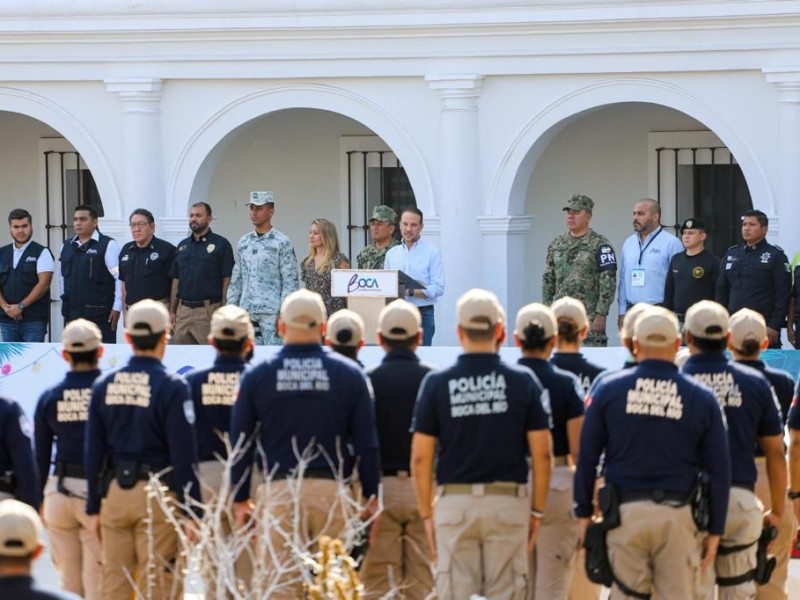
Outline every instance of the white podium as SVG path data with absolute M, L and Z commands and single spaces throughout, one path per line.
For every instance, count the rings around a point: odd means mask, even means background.
M 366 344 L 377 344 L 376 331 L 380 312 L 386 304 L 388 300 L 398 298 L 401 294 L 399 271 L 392 270 L 333 269 L 331 273 L 331 291 L 333 297 L 346 297 L 349 309 L 359 314 L 364 319 Z

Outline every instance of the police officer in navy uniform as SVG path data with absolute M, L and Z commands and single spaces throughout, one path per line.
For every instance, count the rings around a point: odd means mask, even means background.
M 700 219 L 692 218 L 686 220 L 680 228 L 681 240 L 685 250 L 672 256 L 666 276 L 663 307 L 675 312 L 681 323 L 685 318 L 685 314 L 689 307 L 703 299 L 714 299 L 719 270 L 719 259 L 703 246 L 707 236 L 706 225 Z
M 715 565 L 720 599 L 751 598 L 756 594 L 755 572 L 757 543 L 762 531 L 762 522 L 779 528 L 784 510 L 787 486 L 786 463 L 783 442 L 783 428 L 778 407 L 769 383 L 760 372 L 728 360 L 724 353 L 729 339 L 729 318 L 725 308 L 713 301 L 702 301 L 692 306 L 687 313 L 685 327 L 686 341 L 692 354 L 683 367 L 682 371 L 713 390 L 726 415 L 731 465 L 731 489 L 726 523 Z M 755 459 L 755 444 L 760 444 L 765 454 L 772 511 L 762 516 L 763 506 L 754 493 L 757 474 Z M 704 582 L 702 597 L 713 598 L 713 579 L 709 577 Z
M 8 218 L 13 243 L 0 249 L 0 331 L 4 342 L 44 342 L 47 327 L 50 317 L 50 286 L 54 269 L 54 259 L 49 249 L 32 240 L 32 218 L 27 210 L 18 208 L 11 211 Z
M 122 282 L 123 305 L 126 312 L 131 305 L 144 299 L 156 300 L 168 306 L 170 297 L 172 282 L 170 273 L 176 250 L 173 244 L 155 237 L 155 226 L 153 214 L 148 209 L 138 208 L 133 211 L 129 219 L 133 241 L 126 243 L 121 249 L 119 263 L 119 278 Z
M 19 405 L 13 401 L 0 396 L 0 499 L 14 498 L 28 504 L 38 510 L 41 499 L 39 487 L 39 479 L 32 447 L 32 428 L 29 420 Z
M 103 352 L 100 330 L 95 324 L 84 319 L 78 319 L 67 324 L 62 334 L 62 356 L 70 365 L 70 370 L 61 382 L 44 392 L 39 398 L 34 417 L 34 433 L 38 470 L 41 477 L 40 487 L 44 496 L 42 513 L 46 523 L 54 565 L 59 575 L 60 587 L 80 595 L 88 600 L 100 600 L 101 560 L 100 544 L 90 527 L 90 520 L 84 511 L 88 488 L 83 462 L 86 426 L 91 387 L 100 374 L 98 362 Z M 51 459 L 54 442 L 56 446 L 54 473 L 50 475 Z
M 558 332 L 555 351 L 551 355 L 550 360 L 556 367 L 570 372 L 577 376 L 581 383 L 584 393 L 587 393 L 597 376 L 606 369 L 588 360 L 581 352 L 582 341 L 588 333 L 589 323 L 585 308 L 581 301 L 565 295 L 550 306 L 557 320 Z
M 551 416 L 550 429 L 553 444 L 554 466 L 547 502 L 539 529 L 533 560 L 534 575 L 530 598 L 567 599 L 577 551 L 578 527 L 572 513 L 573 482 L 574 470 L 571 465 L 577 461 L 580 432 L 583 420 L 583 387 L 576 376 L 553 365 L 548 360 L 555 346 L 558 333 L 558 325 L 554 312 L 543 304 L 533 303 L 521 308 L 516 317 L 514 339 L 523 354 L 517 364 L 533 370 L 544 388 L 543 395 Z
M 73 228 L 76 235 L 63 244 L 60 255 L 61 271 L 61 288 L 62 314 L 66 323 L 79 318 L 84 318 L 95 323 L 101 331 L 104 343 L 114 343 L 116 339 L 116 327 L 122 308 L 121 283 L 118 279 L 119 246 L 115 240 L 99 232 L 98 227 L 98 213 L 94 207 L 87 205 L 80 205 L 75 208 L 73 216 Z
M 169 309 L 174 331 L 173 343 L 178 344 L 205 344 L 210 330 L 210 321 L 215 310 L 225 303 L 234 265 L 234 255 L 230 241 L 209 229 L 213 219 L 211 206 L 204 202 L 198 202 L 191 206 L 189 221 L 192 234 L 178 244 L 171 274 L 173 278 Z
M 436 574 L 436 587 L 439 598 L 468 598 L 474 594 L 493 598 L 525 598 L 528 581 L 528 555 L 532 552 L 539 524 L 544 513 L 552 467 L 549 421 L 541 402 L 539 383 L 527 368 L 503 364 L 496 350 L 506 337 L 502 308 L 494 293 L 474 288 L 460 297 L 456 305 L 459 337 L 464 352 L 453 367 L 429 374 L 422 383 L 414 413 L 411 462 L 420 516 L 424 519 Z M 433 470 L 438 446 L 436 481 L 440 486 L 434 507 Z M 528 491 L 529 476 L 532 482 L 532 496 Z M 531 466 L 526 463 L 530 452 Z
M 133 356 L 125 366 L 100 378 L 93 387 L 88 417 L 85 465 L 88 487 L 86 509 L 96 530 L 102 530 L 103 574 L 102 589 L 105 598 L 126 598 L 132 593 L 126 570 L 131 575 L 140 593 L 167 598 L 173 587 L 173 577 L 179 573 L 177 535 L 156 499 L 149 496 L 149 480 L 152 474 L 170 471 L 160 475 L 162 483 L 167 485 L 177 502 L 185 502 L 185 489 L 195 500 L 199 501 L 198 485 L 193 471 L 196 458 L 194 427 L 194 410 L 189 387 L 185 380 L 167 372 L 162 362 L 169 336 L 169 314 L 163 305 L 152 300 L 143 300 L 129 308 L 125 336 L 133 351 Z
M 742 218 L 742 236 L 745 244 L 731 246 L 723 257 L 717 282 L 715 296 L 716 301 L 723 305 L 731 314 L 743 308 L 749 308 L 761 314 L 766 321 L 771 348 L 781 348 L 780 333 L 786 322 L 792 283 L 788 258 L 782 249 L 767 242 L 768 218 L 761 210 L 751 210 L 746 212 Z
M 288 569 L 277 580 L 289 597 L 299 597 L 300 591 L 295 589 L 300 573 L 291 567 L 295 559 L 280 532 L 288 530 L 295 511 L 300 512 L 299 543 L 305 547 L 321 535 L 340 536 L 345 529 L 343 501 L 336 475 L 349 479 L 356 465 L 366 503 L 365 517 L 377 509 L 380 461 L 372 397 L 365 375 L 357 364 L 322 347 L 320 342 L 325 332 L 325 306 L 319 294 L 306 290 L 298 290 L 285 297 L 277 326 L 285 344 L 275 356 L 248 369 L 242 378 L 231 418 L 231 441 L 248 440 L 259 423 L 260 427 L 257 438 L 272 476 L 270 484 L 260 485 L 256 493 L 263 509 L 272 499 L 272 516 L 279 524 L 272 527 L 270 534 L 281 564 Z M 250 444 L 232 470 L 232 481 L 241 482 L 234 498 L 234 515 L 239 526 L 244 526 L 253 515 L 255 507 L 251 501 L 250 476 L 254 444 Z M 292 501 L 275 503 L 274 498 L 286 497 L 290 489 L 287 479 L 297 475 L 298 451 L 310 457 L 304 469 L 296 507 Z
M 433 579 L 426 549 L 427 543 L 424 524 L 417 508 L 413 485 L 410 476 L 411 437 L 410 428 L 415 403 L 422 379 L 435 368 L 420 360 L 415 351 L 421 343 L 421 316 L 418 307 L 399 298 L 383 308 L 378 319 L 378 342 L 386 354 L 379 365 L 368 373 L 375 397 L 376 421 L 380 445 L 383 495 L 383 510 L 378 520 L 376 538 L 372 540 L 360 573 L 366 592 L 371 597 L 380 597 L 390 592 L 393 584 L 403 589 L 407 600 L 421 600 L 429 596 L 433 587 Z
M 800 379 L 796 387 L 792 404 L 787 421 L 787 425 L 789 429 L 790 442 L 789 453 L 790 476 L 788 497 L 795 515 L 796 520 L 800 523 Z

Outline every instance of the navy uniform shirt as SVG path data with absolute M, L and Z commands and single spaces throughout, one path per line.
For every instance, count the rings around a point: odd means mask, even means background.
M 380 364 L 368 373 L 375 397 L 376 422 L 381 452 L 381 465 L 384 470 L 410 470 L 411 434 L 410 429 L 414 407 L 421 382 L 426 375 L 435 369 L 431 365 L 421 362 L 414 352 L 402 348 L 388 351 Z
M 306 467 L 310 469 L 331 469 L 330 460 L 345 478 L 350 477 L 357 456 L 359 473 L 365 498 L 377 494 L 379 479 L 379 453 L 372 396 L 364 373 L 354 361 L 323 348 L 317 344 L 294 344 L 285 346 L 273 357 L 245 371 L 231 416 L 231 442 L 236 443 L 243 434 L 248 439 L 255 430 L 256 422 L 260 423 L 259 438 L 266 462 L 266 471 L 289 475 L 298 463 L 294 448 L 303 453 L 313 441 L 315 456 Z M 233 468 L 232 481 L 243 481 L 235 497 L 236 502 L 249 498 L 250 476 L 245 470 L 252 462 L 254 447 L 252 443 Z M 345 449 L 349 443 L 354 449 L 355 457 Z M 323 448 L 327 458 L 318 449 Z
M 731 484 L 753 489 L 757 478 L 755 462 L 755 447 L 760 436 L 781 435 L 783 430 L 779 410 L 769 382 L 756 370 L 728 360 L 723 353 L 691 355 L 682 368 L 683 372 L 711 388 L 725 412 L 728 429 L 729 445 L 731 460 Z
M 689 307 L 704 299 L 713 300 L 715 296 L 715 287 L 719 272 L 719 259 L 710 252 L 705 249 L 698 254 L 690 256 L 685 252 L 674 255 L 671 260 L 666 278 L 663 306 L 673 311 L 683 319 Z
M 437 483 L 488 483 L 496 481 L 524 483 L 528 481 L 529 470 L 526 459 L 528 449 L 527 432 L 549 429 L 549 419 L 541 403 L 540 387 L 528 369 L 503 363 L 497 354 L 475 353 L 460 355 L 452 367 L 429 374 L 423 381 L 413 419 L 412 431 L 438 438 Z
M 800 265 L 796 265 L 794 268 L 792 280 L 793 282 L 791 290 L 791 299 L 793 299 L 795 304 L 795 312 L 794 323 L 800 325 Z M 796 327 L 796 331 L 800 330 L 800 328 Z M 792 327 L 792 324 L 788 325 Z M 796 344 L 800 342 L 796 342 Z
M 246 366 L 244 360 L 238 356 L 217 356 L 213 366 L 209 368 L 190 372 L 186 377 L 191 389 L 195 412 L 195 428 L 198 452 L 198 461 L 203 462 L 217 460 L 216 455 L 224 459 L 228 454 L 221 435 L 227 432 L 230 424 L 232 407 L 236 398 L 236 392 L 242 372 Z
M 26 575 L 8 575 L 6 576 L 0 576 L 0 598 L 11 600 L 80 600 L 80 596 L 69 592 L 48 588 L 37 583 L 32 576 Z
M 56 463 L 62 462 L 71 465 L 83 466 L 85 442 L 85 432 L 92 385 L 100 375 L 99 368 L 87 371 L 71 371 L 67 373 L 65 379 L 57 385 L 47 390 L 40 396 L 34 415 L 34 436 L 39 475 L 41 480 L 40 489 L 44 489 L 50 469 L 53 442 L 57 440 Z
M 210 230 L 198 240 L 192 234 L 178 244 L 171 274 L 173 279 L 178 279 L 178 299 L 195 302 L 208 300 L 212 302 L 222 301 L 222 280 L 231 277 L 234 264 L 233 250 L 228 240 Z
M 780 408 L 783 426 L 786 424 L 793 397 L 794 389 L 794 382 L 790 375 L 784 371 L 768 366 L 761 360 L 740 360 L 736 362 L 755 369 L 761 372 L 767 379 L 770 383 Z M 756 457 L 764 456 L 763 450 L 759 443 L 756 446 Z
M 584 395 L 588 392 L 598 375 L 607 370 L 587 360 L 584 355 L 578 352 L 573 353 L 561 352 L 554 352 L 549 360 L 557 367 L 570 372 L 579 378 L 584 391 Z
M 150 242 L 145 247 L 140 247 L 133 241 L 124 245 L 120 252 L 119 261 L 119 279 L 125 283 L 125 303 L 129 306 L 143 299 L 164 300 L 170 297 L 172 281 L 171 272 L 176 249 L 171 243 L 157 238 L 153 236 Z
M 714 298 L 732 314 L 743 308 L 749 308 L 758 312 L 763 316 L 769 329 L 780 330 L 785 324 L 791 290 L 791 276 L 788 259 L 781 248 L 771 245 L 765 239 L 750 248 L 744 244 L 731 246 L 722 260 Z
M 89 494 L 86 511 L 90 515 L 99 513 L 101 497 L 98 492 L 98 476 L 105 456 L 110 455 L 112 462 L 123 460 L 135 460 L 156 472 L 171 466 L 172 470 L 166 478 L 179 501 L 183 501 L 186 484 L 191 484 L 190 494 L 196 499 L 200 497 L 193 467 L 196 461 L 193 405 L 189 387 L 184 379 L 168 372 L 160 361 L 151 357 L 133 356 L 123 368 L 101 377 L 94 386 L 91 394 L 87 432 L 85 464 Z
M 567 422 L 584 414 L 583 398 L 584 394 L 581 383 L 576 376 L 553 365 L 542 359 L 522 357 L 518 360 L 518 364 L 531 369 L 536 375 L 544 389 L 543 394 L 549 399 L 541 404 L 549 405 L 551 418 L 550 426 L 553 443 L 553 452 L 555 457 L 565 456 L 570 453 L 569 441 L 567 434 Z
M 800 381 L 799 379 L 796 387 L 792 403 L 787 420 L 787 424 L 790 429 L 800 430 Z
M 608 482 L 616 484 L 621 491 L 644 491 L 661 490 L 688 495 L 694 489 L 700 470 L 709 474 L 710 533 L 721 535 L 724 529 L 730 486 L 730 462 L 723 414 L 719 404 L 710 390 L 678 372 L 674 363 L 658 360 L 646 360 L 633 367 L 605 375 L 596 383 L 587 399 L 574 492 L 576 517 L 589 518 L 594 513 L 592 504 L 597 466 L 601 455 L 605 450 L 605 477 Z
M 25 414 L 17 403 L 0 397 L 0 477 L 11 472 L 16 479 L 16 489 L 15 496 L 18 500 L 26 503 L 38 510 L 41 499 L 38 475 L 31 444 L 31 425 Z

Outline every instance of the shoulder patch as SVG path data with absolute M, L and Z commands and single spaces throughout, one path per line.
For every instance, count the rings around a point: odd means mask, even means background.
M 596 266 L 599 271 L 606 271 L 615 270 L 617 267 L 616 257 L 613 248 L 608 244 L 601 244 L 598 248 L 596 255 Z
M 20 429 L 23 434 L 30 439 L 32 436 L 32 428 L 31 424 L 29 420 L 25 414 L 21 414 L 19 417 L 19 423 Z
M 196 418 L 193 401 L 190 399 L 183 402 L 183 411 L 187 421 L 190 425 L 194 425 Z

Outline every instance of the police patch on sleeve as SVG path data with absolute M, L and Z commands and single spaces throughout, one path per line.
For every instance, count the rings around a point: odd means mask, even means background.
M 19 418 L 19 424 L 21 433 L 30 439 L 32 436 L 32 427 L 30 422 L 25 414 L 21 414 Z
M 597 249 L 596 260 L 597 268 L 600 272 L 604 271 L 616 270 L 617 266 L 616 257 L 612 247 L 607 244 L 603 244 Z
M 192 400 L 186 400 L 183 404 L 183 408 L 184 414 L 189 424 L 194 425 L 195 423 L 195 416 L 194 405 Z

